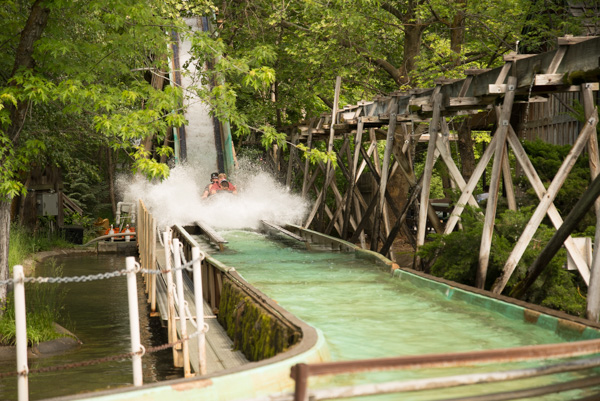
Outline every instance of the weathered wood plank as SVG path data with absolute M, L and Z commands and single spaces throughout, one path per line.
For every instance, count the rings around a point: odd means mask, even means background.
M 516 159 L 521 166 L 533 189 L 540 200 L 546 195 L 546 189 L 543 183 L 539 177 L 532 163 L 512 127 L 509 127 L 507 139 L 512 149 Z M 588 267 L 578 248 L 570 236 L 564 243 L 567 251 L 580 272 L 588 271 Z M 563 221 L 557 209 L 552 202 L 547 213 L 553 225 L 557 229 L 562 225 Z M 504 287 L 501 281 L 497 280 L 492 287 L 492 292 L 499 294 L 503 291 Z
M 506 192 L 508 207 L 509 209 L 515 211 L 517 210 L 516 198 L 515 196 L 514 187 L 512 179 L 512 175 L 510 166 L 508 153 L 508 149 L 505 149 L 504 156 L 502 162 L 502 174 L 505 188 Z
M 498 280 L 497 288 L 504 288 L 515 268 L 536 231 L 561 187 L 566 179 L 568 174 L 586 145 L 592 132 L 596 131 L 597 119 L 591 118 L 585 125 L 578 137 L 573 147 L 565 158 L 562 164 L 533 214 L 508 258 L 503 269 L 503 273 Z M 589 277 L 583 277 L 589 284 Z
M 489 196 L 487 200 L 486 211 L 479 255 L 479 262 L 476 279 L 476 286 L 479 288 L 484 288 L 486 279 L 495 218 L 497 205 L 502 163 L 506 146 L 506 137 L 508 129 L 516 87 L 516 78 L 512 76 L 508 78 L 507 90 L 499 120 L 499 127 L 495 134 L 498 138 L 496 143 L 494 152 L 495 154 L 492 169 L 492 173 L 490 183 Z
M 429 200 L 431 179 L 434 165 L 434 160 L 436 145 L 440 122 L 442 95 L 438 93 L 433 100 L 434 105 L 433 116 L 429 128 L 429 135 L 430 135 L 426 161 L 423 176 L 423 182 L 420 197 L 419 217 L 417 232 L 417 246 L 420 247 L 425 243 L 427 215 Z

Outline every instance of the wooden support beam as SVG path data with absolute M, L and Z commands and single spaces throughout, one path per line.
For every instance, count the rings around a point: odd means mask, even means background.
M 565 74 L 552 74 L 546 73 L 548 74 L 536 74 L 534 80 L 534 86 L 549 86 L 564 85 L 563 79 Z
M 419 195 L 422 189 L 422 182 L 423 174 L 416 185 L 412 187 L 411 191 L 411 195 L 408 200 L 403 209 L 401 216 L 396 219 L 396 222 L 392 228 L 379 253 L 385 256 L 390 250 L 394 240 L 398 233 L 400 229 L 405 223 L 408 212 Z
M 452 232 L 459 220 L 464 208 L 472 194 L 478 182 L 486 168 L 494 152 L 495 146 L 498 136 L 493 136 L 490 143 L 481 157 L 473 173 L 461 195 L 456 203 L 444 230 L 444 234 L 448 234 Z
M 460 171 L 456 165 L 445 143 L 439 140 L 436 144 L 437 149 L 439 153 L 447 167 L 451 177 L 454 181 L 458 187 L 460 191 L 464 191 L 467 185 Z M 442 118 L 441 125 L 442 133 L 446 136 L 450 134 L 448 126 L 446 121 Z M 467 200 L 470 205 L 474 207 L 479 207 L 477 202 L 471 193 Z
M 286 187 L 291 189 L 291 185 L 293 166 L 295 158 L 296 158 L 297 150 L 296 146 L 298 142 L 299 135 L 298 131 L 295 131 L 292 136 L 292 144 L 290 148 L 289 158 L 287 171 L 286 178 Z
M 354 233 L 349 242 L 353 243 L 356 242 L 368 223 L 370 215 L 372 214 L 377 204 L 377 197 L 372 197 L 372 198 L 359 223 Z
M 420 199 L 419 216 L 417 235 L 417 246 L 420 247 L 425 243 L 426 232 L 427 228 L 426 223 L 429 200 L 431 179 L 435 160 L 435 156 L 436 142 L 439 130 L 441 110 L 442 98 L 442 94 L 437 94 L 433 100 L 434 105 L 433 116 L 430 123 L 429 130 L 429 135 L 430 135 L 425 166 L 423 174 L 423 181 Z
M 468 91 L 469 88 L 473 80 L 473 75 L 468 75 L 466 79 L 464 81 L 459 92 L 459 97 L 464 97 Z
M 498 293 L 502 291 L 516 267 L 519 261 L 532 238 L 565 180 L 580 154 L 586 146 L 592 132 L 595 132 L 596 126 L 598 121 L 594 118 L 590 118 L 585 125 L 578 137 L 573 147 L 565 158 L 562 164 L 533 214 L 506 262 L 502 274 L 495 284 L 495 288 Z M 589 282 L 589 273 L 587 277 L 583 277 L 587 284 Z
M 381 210 L 384 218 L 385 236 L 389 235 L 390 226 L 388 213 L 385 207 L 385 195 L 387 188 L 387 184 L 390 166 L 390 161 L 394 139 L 396 124 L 396 113 L 394 109 L 396 104 L 394 100 L 391 107 L 394 111 L 390 115 L 390 122 L 389 122 L 383 161 L 382 169 L 379 192 L 379 210 Z
M 565 55 L 568 48 L 568 46 L 563 45 L 559 45 L 559 47 L 556 51 L 552 60 L 546 72 L 546 74 L 555 74 Z
M 331 119 L 329 137 L 328 145 L 327 150 L 328 153 L 333 150 L 333 144 L 334 140 L 335 130 L 334 126 L 336 122 L 337 112 L 339 100 L 341 84 L 341 76 L 337 76 L 336 79 L 334 94 L 334 100 L 333 107 L 331 115 Z M 334 175 L 332 171 L 331 161 L 328 159 L 325 174 L 325 182 L 323 188 L 323 195 L 321 198 L 321 203 L 320 208 L 323 212 L 323 208 L 326 204 L 327 192 L 330 182 Z M 321 219 L 321 224 L 323 221 Z
M 596 226 L 594 242 L 592 262 L 590 268 L 590 280 L 588 290 L 586 312 L 587 318 L 595 322 L 599 321 L 600 315 L 600 199 L 596 199 L 594 206 L 596 217 Z M 592 181 L 600 174 L 600 158 L 597 137 L 596 135 L 590 135 L 588 146 L 589 162 Z M 586 118 L 593 118 L 598 119 L 598 114 L 594 102 L 594 95 L 590 84 L 582 84 L 582 99 Z
M 351 195 L 347 197 L 346 208 L 344 216 L 344 220 L 342 232 L 342 238 L 346 238 L 346 234 L 348 231 L 348 226 L 351 213 L 354 189 L 356 185 L 356 177 L 358 165 L 358 161 L 360 153 L 359 147 L 362 147 L 362 137 L 364 126 L 363 119 L 359 117 L 357 127 L 357 131 L 354 138 L 354 153 L 352 166 L 351 168 L 348 193 Z
M 492 174 L 490 184 L 489 196 L 487 200 L 486 211 L 479 255 L 479 262 L 476 279 L 476 287 L 483 289 L 486 281 L 495 218 L 497 205 L 502 163 L 504 156 L 506 137 L 508 129 L 516 87 L 516 78 L 512 76 L 508 78 L 508 92 L 506 93 L 499 120 L 499 127 L 495 134 L 498 138 L 495 145 L 495 154 L 492 169 Z
M 509 160 L 508 149 L 505 149 L 503 158 L 502 163 L 502 175 L 504 183 L 504 186 L 507 198 L 508 208 L 513 211 L 517 210 L 516 198 L 512 178 L 512 174 Z
M 542 181 L 539 177 L 532 163 L 512 127 L 510 126 L 507 138 L 516 159 L 537 195 L 540 200 L 546 195 L 546 189 Z M 568 237 L 565 244 L 567 251 L 582 275 L 585 275 L 589 268 L 575 243 L 571 237 Z M 557 229 L 561 226 L 563 222 L 562 218 L 553 203 L 548 208 L 548 215 L 553 225 Z M 499 295 L 503 291 L 504 286 L 498 278 L 492 287 L 491 291 Z
M 499 73 L 495 82 L 495 85 L 500 85 L 504 83 L 512 66 L 512 62 L 506 62 Z M 491 89 L 489 93 L 492 93 Z
M 561 247 L 566 238 L 576 227 L 586 213 L 593 205 L 595 201 L 600 195 L 600 176 L 597 176 L 587 189 L 566 218 L 564 223 L 557 231 L 539 255 L 531 266 L 525 279 L 511 292 L 511 296 L 517 297 L 521 297 L 535 281 L 536 279 Z

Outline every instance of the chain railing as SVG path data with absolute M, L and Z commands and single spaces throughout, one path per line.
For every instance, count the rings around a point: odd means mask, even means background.
M 178 239 L 172 237 L 170 229 L 164 233 L 160 243 L 165 247 L 166 270 L 157 269 L 156 257 L 157 227 L 150 213 L 141 201 L 137 220 L 138 242 L 141 265 L 132 257 L 126 258 L 126 269 L 96 274 L 67 277 L 24 277 L 22 265 L 13 266 L 13 279 L 0 280 L 0 285 L 14 286 L 16 338 L 17 371 L 0 374 L 0 378 L 18 376 L 18 401 L 28 401 L 28 374 L 70 369 L 78 367 L 98 364 L 110 361 L 128 359 L 132 360 L 134 387 L 143 385 L 141 360 L 144 355 L 169 348 L 173 348 L 174 356 L 178 353 L 177 347 L 182 347 L 184 363 L 184 376 L 191 376 L 189 360 L 188 341 L 194 338 L 198 339 L 200 374 L 206 374 L 205 334 L 208 330 L 202 311 L 203 300 L 202 295 L 201 263 L 205 256 L 196 246 L 191 249 L 191 260 L 187 261 Z M 25 297 L 25 283 L 54 284 L 77 283 L 115 278 L 126 275 L 127 281 L 131 339 L 131 352 L 74 363 L 32 370 L 28 369 Z M 146 283 L 146 291 L 149 295 L 152 311 L 156 309 L 156 277 L 162 274 L 167 283 L 169 303 L 169 334 L 168 343 L 154 347 L 145 347 L 141 344 L 137 295 L 137 280 L 135 276 L 139 273 L 143 275 Z M 182 273 L 183 269 L 192 272 L 195 289 L 195 302 L 201 313 L 197 312 L 195 320 L 184 298 Z M 177 336 L 175 302 L 177 303 L 181 325 L 181 336 Z M 188 320 L 196 331 L 188 335 L 186 327 Z M 173 281 L 173 273 L 177 280 Z

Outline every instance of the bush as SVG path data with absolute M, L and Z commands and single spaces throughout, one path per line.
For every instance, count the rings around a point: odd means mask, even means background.
M 462 216 L 463 230 L 454 232 L 448 235 L 435 234 L 431 236 L 432 241 L 425 244 L 419 253 L 422 258 L 433 261 L 430 267 L 432 274 L 450 280 L 473 286 L 475 282 L 483 224 L 483 215 L 477 210 L 467 207 Z M 572 274 L 563 268 L 566 253 L 562 249 L 553 259 L 526 294 L 524 300 L 579 316 L 584 316 L 586 307 L 585 299 L 579 294 L 578 287 L 585 287 L 579 275 Z M 485 288 L 490 288 L 502 272 L 505 263 L 532 214 L 532 208 L 526 208 L 516 212 L 507 210 L 498 214 L 495 224 Z M 556 231 L 542 224 L 539 228 L 508 282 L 504 292 L 509 293 L 519 281 L 525 278 L 527 270 L 552 236 Z
M 66 335 L 56 332 L 54 323 L 60 319 L 63 311 L 63 303 L 65 292 L 55 284 L 26 283 L 26 302 L 27 306 L 26 315 L 28 345 L 35 345 L 41 342 L 63 337 Z M 0 345 L 15 345 L 16 341 L 14 304 L 14 293 L 10 292 L 5 309 L 4 314 L 0 320 Z M 62 266 L 56 266 L 55 263 L 52 267 L 53 273 L 52 275 L 56 277 L 62 276 Z

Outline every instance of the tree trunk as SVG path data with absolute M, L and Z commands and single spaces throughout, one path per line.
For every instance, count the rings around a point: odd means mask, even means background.
M 36 0 L 32 6 L 28 19 L 21 33 L 18 47 L 15 56 L 15 60 L 11 76 L 23 69 L 33 69 L 35 65 L 34 54 L 34 44 L 41 37 L 49 19 L 50 9 L 43 7 L 43 0 Z M 12 200 L 0 194 L 0 280 L 6 280 L 9 276 L 8 253 L 10 226 L 10 216 Z M 29 102 L 27 101 L 19 101 L 16 106 L 10 105 L 8 109 L 10 113 L 10 122 L 7 127 L 6 131 L 14 147 L 18 147 L 19 135 L 24 124 Z M 7 286 L 0 284 L 0 314 L 2 314 L 6 303 Z M 4 165 L 2 157 L 6 157 L 6 151 L 0 154 L 0 165 Z
M 43 0 L 36 0 L 32 6 L 29 17 L 25 26 L 21 33 L 20 42 L 15 57 L 15 61 L 11 77 L 21 69 L 32 69 L 35 65 L 35 61 L 33 57 L 34 49 L 34 44 L 41 36 L 47 24 L 50 12 L 50 10 L 42 6 Z M 16 143 L 20 131 L 23 126 L 28 106 L 28 102 L 24 101 L 19 101 L 16 106 L 10 106 L 11 116 L 11 124 L 7 131 L 12 141 Z
M 471 135 L 470 120 L 467 118 L 460 126 L 458 130 L 458 145 L 461 162 L 461 172 L 467 183 L 471 176 L 476 166 L 474 153 L 472 136 Z
M 464 42 L 465 32 L 465 16 L 466 0 L 455 0 L 454 6 L 456 13 L 452 21 L 450 29 L 450 46 L 453 53 L 453 61 L 455 65 L 459 65 L 461 62 L 460 54 L 461 56 L 462 46 Z
M 8 251 L 9 249 L 10 219 L 11 201 L 5 198 L 0 201 L 0 281 L 8 280 L 9 276 Z M 0 316 L 4 315 L 8 285 L 0 285 Z
M 404 83 L 410 83 L 410 74 L 415 68 L 415 62 L 420 52 L 422 40 L 422 35 L 426 27 L 426 24 L 422 23 L 417 14 L 418 1 L 410 0 L 412 1 L 408 1 L 408 6 L 402 19 L 405 35 L 404 42 L 403 61 L 403 65 L 401 69 L 404 77 Z

